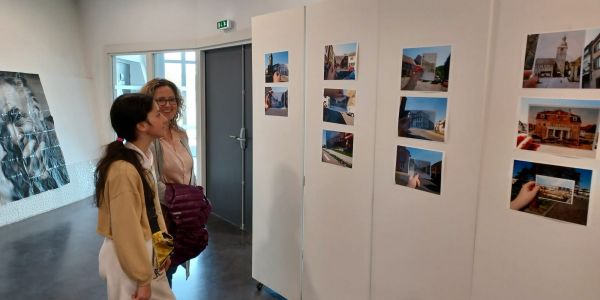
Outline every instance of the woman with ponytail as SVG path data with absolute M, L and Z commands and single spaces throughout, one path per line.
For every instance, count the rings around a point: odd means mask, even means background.
M 161 113 L 151 97 L 141 94 L 125 94 L 117 98 L 112 105 L 110 112 L 111 124 L 118 137 L 106 147 L 105 153 L 99 160 L 95 173 L 95 203 L 98 208 L 98 219 L 97 232 L 105 238 L 99 254 L 99 268 L 101 277 L 107 281 L 108 299 L 175 299 L 166 278 L 164 269 L 169 269 L 169 261 L 161 268 L 155 265 L 153 257 L 151 222 L 157 223 L 162 231 L 167 231 L 162 214 L 152 171 L 153 157 L 149 147 L 155 139 L 163 136 L 167 125 L 167 120 Z

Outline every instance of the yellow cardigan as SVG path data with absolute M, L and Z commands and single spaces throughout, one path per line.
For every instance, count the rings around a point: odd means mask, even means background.
M 153 274 L 152 260 L 148 255 L 145 245 L 145 241 L 150 240 L 152 235 L 147 216 L 142 180 L 134 166 L 128 162 L 120 160 L 113 162 L 109 168 L 105 185 L 101 197 L 102 201 L 98 211 L 98 218 L 97 233 L 113 240 L 119 262 L 123 270 L 129 277 L 140 285 L 144 285 L 151 282 Z M 155 181 L 149 170 L 146 175 L 155 195 L 154 200 L 160 229 L 166 231 L 165 225 L 156 189 Z

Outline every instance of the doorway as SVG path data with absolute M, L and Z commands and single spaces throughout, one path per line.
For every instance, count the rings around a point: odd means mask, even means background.
M 244 230 L 251 231 L 252 217 L 252 79 L 251 45 L 236 46 L 204 51 L 205 79 L 205 104 L 206 190 L 207 196 L 213 205 L 213 213 L 218 216 Z

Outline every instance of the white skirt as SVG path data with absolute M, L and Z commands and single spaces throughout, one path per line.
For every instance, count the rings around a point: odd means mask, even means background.
M 104 279 L 107 283 L 107 292 L 109 300 L 130 300 L 137 289 L 137 283 L 127 276 L 122 269 L 117 257 L 113 241 L 109 238 L 105 238 L 99 253 L 99 269 L 100 277 Z M 168 283 L 164 270 L 157 276 L 153 276 L 151 284 L 151 299 L 160 300 L 165 300 L 176 299 Z M 146 243 L 146 248 L 148 252 L 148 257 L 152 258 L 152 243 L 150 239 Z M 149 261 L 150 265 L 153 262 Z

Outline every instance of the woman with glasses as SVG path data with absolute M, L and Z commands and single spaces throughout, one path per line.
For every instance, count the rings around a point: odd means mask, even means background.
M 158 192 L 161 205 L 163 211 L 167 211 L 165 199 L 165 184 L 195 184 L 195 177 L 193 173 L 193 160 L 189 145 L 188 138 L 186 131 L 177 125 L 177 121 L 182 115 L 184 104 L 179 90 L 175 84 L 167 79 L 155 78 L 146 83 L 141 89 L 141 93 L 151 96 L 158 105 L 160 112 L 168 119 L 168 127 L 165 134 L 162 138 L 156 140 L 150 147 L 154 156 L 154 168 L 158 185 Z M 175 224 L 165 212 L 165 219 L 170 233 L 177 239 Z M 172 286 L 172 277 L 178 266 L 174 260 L 174 264 L 167 270 L 168 283 Z M 187 268 L 189 271 L 189 262 L 186 262 Z

